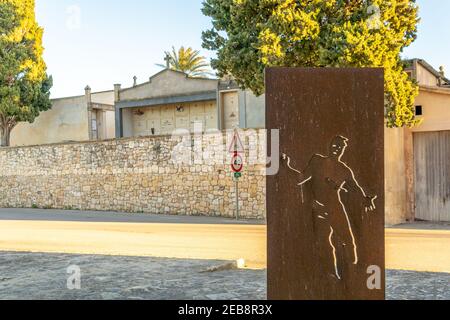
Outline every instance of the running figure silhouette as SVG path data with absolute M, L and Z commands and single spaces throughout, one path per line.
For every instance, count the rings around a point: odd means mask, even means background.
M 330 144 L 328 156 L 317 154 L 313 155 L 306 169 L 302 171 L 294 169 L 291 165 L 291 158 L 287 155 L 283 153 L 282 157 L 287 163 L 288 168 L 298 174 L 301 181 L 297 184 L 302 187 L 302 200 L 303 198 L 303 186 L 307 183 L 311 185 L 313 200 L 313 212 L 319 220 L 325 222 L 329 228 L 329 234 L 327 234 L 334 265 L 334 274 L 340 280 L 342 280 L 342 270 L 344 262 L 344 257 L 352 257 L 354 266 L 359 263 L 358 248 L 347 209 L 342 199 L 342 194 L 357 191 L 363 198 L 366 213 L 374 211 L 376 208 L 375 201 L 378 196 L 368 196 L 357 180 L 353 171 L 342 159 L 348 146 L 349 139 L 342 136 L 336 136 Z

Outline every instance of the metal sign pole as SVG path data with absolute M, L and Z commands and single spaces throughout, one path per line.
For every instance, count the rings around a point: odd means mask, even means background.
M 239 202 L 239 179 L 237 178 L 235 178 L 235 185 L 236 203 L 236 220 L 239 220 L 240 211 Z
M 236 220 L 239 220 L 240 213 L 239 200 L 239 179 L 242 175 L 241 170 L 242 172 L 243 166 L 243 160 L 239 153 L 244 153 L 244 148 L 238 132 L 239 131 L 235 130 L 232 142 L 228 151 L 233 154 L 231 165 L 232 170 L 234 174 L 235 188 L 236 213 Z

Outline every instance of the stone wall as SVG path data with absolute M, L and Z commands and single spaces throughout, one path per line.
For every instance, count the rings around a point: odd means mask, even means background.
M 235 205 L 235 190 L 229 163 L 229 155 L 226 151 L 226 160 L 220 158 L 232 136 L 217 134 L 209 134 L 202 137 L 187 135 L 175 137 L 166 136 L 122 139 L 99 142 L 89 142 L 0 149 L 0 207 L 30 207 L 89 210 L 138 212 L 162 214 L 199 215 L 221 216 L 230 217 L 234 215 Z M 247 150 L 245 157 L 247 164 L 240 182 L 241 217 L 263 219 L 265 215 L 265 178 L 263 174 L 265 166 L 257 161 L 262 151 L 255 146 Z

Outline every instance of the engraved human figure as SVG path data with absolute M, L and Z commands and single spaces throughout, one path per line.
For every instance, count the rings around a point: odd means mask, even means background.
M 303 196 L 303 186 L 310 183 L 313 199 L 313 211 L 317 219 L 325 223 L 328 228 L 327 240 L 329 244 L 334 267 L 334 274 L 340 281 L 342 278 L 342 267 L 344 263 L 344 257 L 351 257 L 355 266 L 359 263 L 358 248 L 347 209 L 342 199 L 343 193 L 355 192 L 359 193 L 363 199 L 366 213 L 374 211 L 376 208 L 375 201 L 377 197 L 368 196 L 357 180 L 353 171 L 342 159 L 348 146 L 349 139 L 342 136 L 337 136 L 331 142 L 328 156 L 316 154 L 311 158 L 306 169 L 302 171 L 292 168 L 291 164 L 291 160 L 285 153 L 282 158 L 287 161 L 288 168 L 298 174 L 300 182 L 297 184 L 302 187 L 302 198 Z

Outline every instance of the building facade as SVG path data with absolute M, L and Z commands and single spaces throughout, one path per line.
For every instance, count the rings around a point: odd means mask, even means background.
M 92 93 L 90 87 L 85 87 L 85 95 L 55 99 L 51 99 L 52 107 L 50 110 L 40 113 L 33 123 L 20 123 L 15 127 L 11 133 L 11 146 L 25 146 L 67 142 L 111 139 L 115 137 L 115 130 L 114 91 L 96 92 Z
M 392 224 L 408 221 L 420 220 L 441 222 L 450 220 L 450 81 L 444 76 L 443 68 L 439 72 L 423 60 L 415 59 L 409 61 L 408 74 L 419 84 L 419 94 L 415 101 L 416 115 L 423 122 L 413 128 L 386 129 L 386 208 L 388 221 Z
M 265 105 L 264 96 L 257 97 L 250 92 L 239 89 L 234 81 L 203 78 L 192 78 L 181 72 L 165 69 L 150 78 L 148 82 L 124 89 L 119 84 L 115 86 L 116 134 L 118 138 L 124 137 L 169 135 L 176 131 L 185 132 L 216 130 L 239 128 L 265 128 Z

